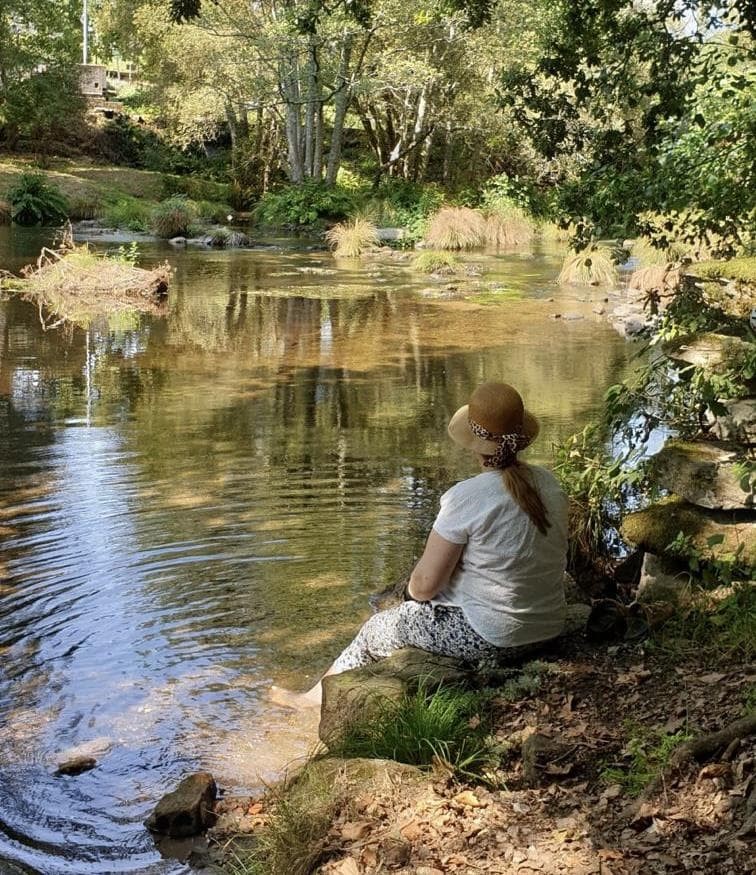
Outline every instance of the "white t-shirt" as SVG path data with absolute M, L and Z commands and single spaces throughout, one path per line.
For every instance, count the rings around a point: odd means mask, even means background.
M 452 543 L 466 545 L 448 586 L 433 599 L 431 603 L 461 607 L 472 628 L 482 637 L 497 647 L 510 647 L 546 640 L 559 635 L 563 628 L 566 608 L 563 582 L 567 547 L 567 500 L 556 479 L 549 471 L 537 466 L 529 466 L 536 487 L 545 506 L 551 525 L 546 535 L 541 534 L 504 486 L 500 471 L 490 470 L 456 484 L 442 496 L 440 511 L 432 528 L 441 536 Z

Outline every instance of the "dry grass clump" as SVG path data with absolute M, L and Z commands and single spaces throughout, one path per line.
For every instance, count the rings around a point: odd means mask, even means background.
M 521 209 L 513 205 L 502 208 L 492 210 L 486 215 L 485 222 L 486 241 L 488 245 L 497 249 L 526 246 L 531 243 L 535 233 L 535 225 L 531 218 Z
M 610 250 L 606 247 L 597 246 L 587 249 L 575 254 L 568 254 L 558 278 L 559 284 L 610 285 L 618 282 L 618 273 Z
M 536 232 L 539 238 L 544 241 L 556 243 L 567 243 L 574 232 L 574 228 L 572 226 L 564 228 L 551 221 L 543 221 L 538 223 Z
M 334 226 L 326 232 L 325 239 L 334 251 L 335 256 L 347 258 L 357 258 L 376 247 L 380 244 L 376 224 L 362 217 L 357 217 Z
M 413 269 L 427 274 L 433 274 L 450 275 L 459 272 L 461 262 L 457 256 L 449 252 L 437 251 L 432 251 L 428 250 L 420 253 L 413 259 L 411 266 Z
M 670 300 L 674 298 L 680 286 L 681 278 L 681 270 L 668 264 L 640 268 L 635 271 L 629 279 L 629 290 L 636 293 L 643 300 L 644 306 L 654 314 L 666 308 Z
M 35 265 L 25 268 L 20 279 L 6 279 L 2 285 L 21 293 L 25 298 L 38 304 L 41 319 L 45 328 L 55 327 L 65 322 L 87 324 L 97 317 L 126 309 L 153 312 L 160 311 L 159 303 L 166 297 L 170 275 L 170 267 L 166 264 L 152 270 L 137 267 L 124 258 L 102 256 L 94 253 L 85 246 L 68 246 L 59 250 L 43 249 Z
M 464 207 L 444 207 L 431 217 L 425 239 L 429 246 L 437 250 L 465 250 L 483 246 L 487 239 L 486 219 L 479 211 Z

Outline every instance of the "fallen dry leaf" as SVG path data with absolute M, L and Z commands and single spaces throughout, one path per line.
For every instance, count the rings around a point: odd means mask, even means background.
M 423 833 L 423 829 L 421 823 L 416 819 L 398 828 L 401 835 L 406 841 L 413 842 L 417 840 Z
M 481 801 L 472 791 L 467 790 L 459 793 L 453 797 L 453 801 L 458 804 L 463 806 L 476 808 L 480 807 L 484 807 L 486 803 Z
M 698 679 L 699 681 L 706 684 L 712 684 L 717 683 L 723 679 L 726 675 L 723 673 L 716 672 L 712 672 L 699 676 Z
M 341 838 L 346 841 L 357 841 L 365 837 L 371 830 L 371 825 L 369 822 L 361 821 L 359 822 L 348 822 L 344 824 L 341 830 Z
M 361 870 L 356 860 L 352 857 L 347 857 L 339 863 L 335 869 L 333 870 L 336 875 L 361 875 Z

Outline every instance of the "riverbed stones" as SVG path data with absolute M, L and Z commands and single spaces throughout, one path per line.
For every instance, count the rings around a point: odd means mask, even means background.
M 670 554 L 670 546 L 680 533 L 688 540 L 689 546 L 701 559 L 729 563 L 738 555 L 738 564 L 756 566 L 756 522 L 752 513 L 748 511 L 719 511 L 702 509 L 678 496 L 673 495 L 626 517 L 621 528 L 622 537 L 632 544 L 657 555 Z
M 710 509 L 737 510 L 754 507 L 754 495 L 751 488 L 744 489 L 741 482 L 742 478 L 738 470 L 739 454 L 734 446 L 723 443 L 668 440 L 663 448 L 652 460 L 652 474 L 660 485 L 696 505 Z
M 152 832 L 174 838 L 184 838 L 199 834 L 213 824 L 214 818 L 214 804 L 217 794 L 217 788 L 213 776 L 207 772 L 197 772 L 182 780 L 176 789 L 162 797 L 151 814 L 145 822 L 145 826 Z

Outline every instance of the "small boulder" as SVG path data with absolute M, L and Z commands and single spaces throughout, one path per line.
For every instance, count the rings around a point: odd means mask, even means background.
M 55 776 L 76 776 L 95 768 L 97 764 L 97 760 L 93 757 L 87 756 L 76 756 L 59 763 L 54 773 Z
M 183 236 L 176 236 L 168 240 L 169 244 L 177 248 L 185 248 L 187 245 L 187 238 Z
M 151 832 L 175 838 L 184 838 L 199 834 L 214 823 L 214 804 L 217 794 L 217 788 L 213 776 L 207 772 L 198 772 L 183 779 L 175 790 L 165 795 L 157 804 L 152 813 L 144 823 Z
M 741 478 L 738 473 L 738 454 L 734 448 L 723 443 L 668 440 L 662 450 L 652 458 L 652 476 L 666 489 L 696 505 L 711 509 L 737 510 L 752 507 L 754 503 L 753 489 L 744 490 L 741 485 Z
M 636 600 L 641 603 L 668 602 L 681 605 L 687 603 L 691 588 L 691 575 L 689 569 L 682 563 L 666 557 L 661 557 L 651 553 L 646 553 L 644 557 L 640 580 L 636 594 Z

